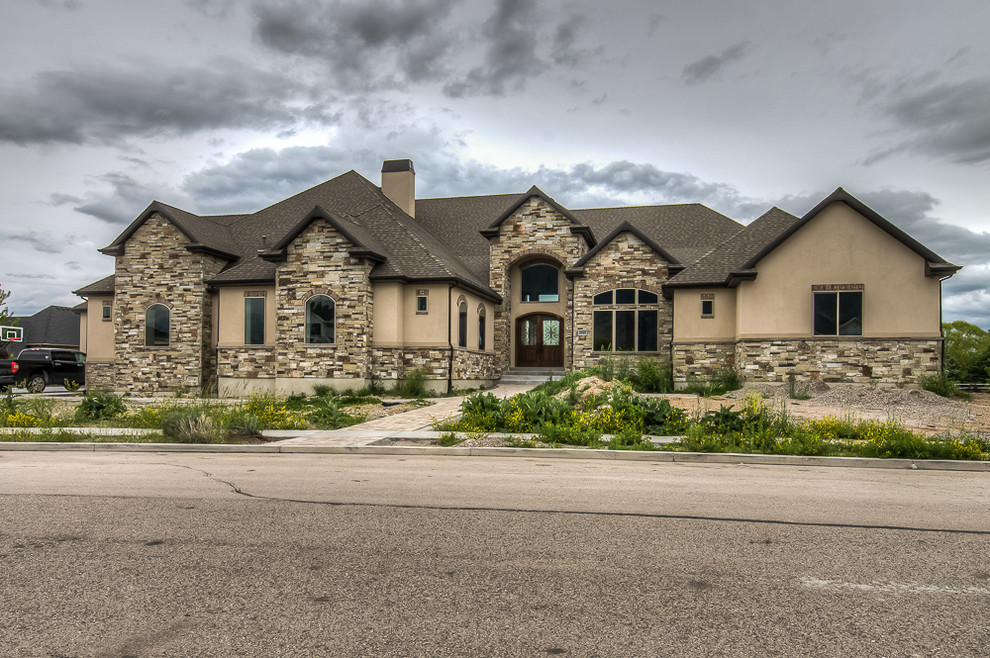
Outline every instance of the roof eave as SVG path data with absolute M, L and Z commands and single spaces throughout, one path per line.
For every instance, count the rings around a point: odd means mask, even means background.
M 926 261 L 925 266 L 925 277 L 946 278 L 953 276 L 957 272 L 962 269 L 962 266 L 958 266 L 950 263 L 945 263 Z

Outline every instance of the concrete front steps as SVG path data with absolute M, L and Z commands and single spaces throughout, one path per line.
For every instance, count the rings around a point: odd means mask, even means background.
M 566 370 L 562 368 L 518 367 L 512 367 L 503 373 L 500 379 L 500 384 L 507 384 L 538 385 L 546 382 L 550 380 L 559 380 L 566 374 Z

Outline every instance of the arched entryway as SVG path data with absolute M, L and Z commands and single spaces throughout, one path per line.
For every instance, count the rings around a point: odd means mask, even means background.
M 564 360 L 563 339 L 563 318 L 549 313 L 533 313 L 516 319 L 516 367 L 563 367 Z

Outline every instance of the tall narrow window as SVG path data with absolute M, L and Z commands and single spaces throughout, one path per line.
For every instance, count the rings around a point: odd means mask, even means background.
M 558 269 L 550 264 L 535 264 L 521 269 L 521 302 L 559 302 L 558 285 Z
M 307 303 L 306 312 L 306 343 L 334 343 L 335 302 L 329 297 L 324 295 L 313 296 Z
M 146 346 L 169 346 L 169 338 L 170 310 L 165 306 L 161 304 L 155 304 L 148 308 L 146 312 Z
M 249 297 L 244 299 L 245 307 L 244 343 L 247 345 L 264 344 L 265 340 L 264 336 L 265 314 L 265 298 L 261 297 Z
M 111 321 L 112 307 L 112 302 L 103 302 L 102 309 L 102 321 Z
M 461 347 L 467 347 L 467 330 L 468 326 L 467 317 L 467 307 L 466 303 L 462 303 L 459 305 L 458 320 L 458 345 Z
M 485 350 L 485 339 L 486 319 L 486 315 L 483 309 L 479 311 L 478 322 L 478 350 Z

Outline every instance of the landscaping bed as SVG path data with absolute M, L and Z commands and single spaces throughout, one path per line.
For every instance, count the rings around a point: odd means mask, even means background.
M 973 404 L 946 400 L 926 391 L 861 387 L 816 387 L 815 395 L 795 395 L 786 386 L 751 386 L 719 397 L 693 398 L 637 394 L 626 382 L 601 380 L 594 370 L 567 375 L 562 381 L 546 384 L 528 392 L 502 401 L 489 394 L 476 394 L 464 400 L 459 419 L 437 423 L 433 429 L 442 432 L 439 445 L 538 447 L 585 447 L 618 449 L 873 457 L 887 458 L 987 460 L 990 456 L 990 442 L 983 429 L 974 430 L 971 423 L 976 416 Z M 911 427 L 901 421 L 896 414 L 910 412 Z M 678 437 L 658 442 L 654 437 Z M 819 404 L 810 402 L 818 394 Z M 492 437 L 505 432 L 508 437 Z
M 133 399 L 109 393 L 96 392 L 77 398 L 58 398 L 40 395 L 15 396 L 9 389 L 0 399 L 0 442 L 105 442 L 254 444 L 267 442 L 261 433 L 267 430 L 331 430 L 403 412 L 429 403 L 420 400 L 384 399 L 364 393 L 336 395 L 326 389 L 313 396 L 296 395 L 292 396 L 257 395 L 241 400 L 178 397 Z

